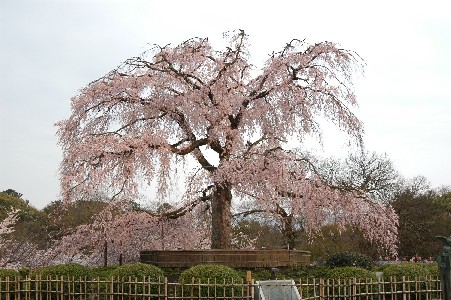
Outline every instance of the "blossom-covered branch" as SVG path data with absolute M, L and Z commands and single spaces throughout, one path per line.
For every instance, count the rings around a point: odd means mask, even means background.
M 346 210 L 349 215 L 344 219 L 364 224 L 368 221 L 357 218 L 368 210 L 368 203 L 354 194 L 336 190 L 325 184 L 288 149 L 289 141 L 294 139 L 301 144 L 307 136 L 320 136 L 319 118 L 336 125 L 358 145 L 362 145 L 363 126 L 352 110 L 357 104 L 353 90 L 352 75 L 361 71 L 362 63 L 358 56 L 329 42 L 308 45 L 304 40 L 293 40 L 279 51 L 272 54 L 258 73 L 249 62 L 248 37 L 242 30 L 226 34 L 229 46 L 221 51 L 214 51 L 206 38 L 191 39 L 176 46 L 155 47 L 139 56 L 126 61 L 116 69 L 85 87 L 72 100 L 72 112 L 69 118 L 57 124 L 59 140 L 64 156 L 61 166 L 61 185 L 65 201 L 90 194 L 101 183 L 111 189 L 111 194 L 131 198 L 137 195 L 143 182 L 157 182 L 159 193 L 166 194 L 169 186 L 169 173 L 182 172 L 187 179 L 180 213 L 174 210 L 174 216 L 182 216 L 199 202 L 199 192 L 209 189 L 208 200 L 211 210 L 211 243 L 213 248 L 231 248 L 232 197 L 250 194 L 267 206 L 285 208 L 284 203 L 292 201 L 296 210 L 302 213 L 306 226 L 313 229 L 322 224 L 319 220 L 329 214 L 332 208 Z M 370 219 L 374 222 L 394 217 L 381 209 Z M 391 232 L 395 230 L 392 222 L 387 222 L 384 228 Z M 286 197 L 280 194 L 284 191 L 300 196 Z M 386 243 L 393 243 L 391 234 Z

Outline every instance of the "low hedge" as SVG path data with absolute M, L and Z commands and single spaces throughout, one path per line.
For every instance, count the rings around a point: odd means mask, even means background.
M 408 263 L 392 264 L 387 264 L 380 267 L 376 270 L 383 272 L 383 276 L 387 278 L 392 277 L 399 279 L 401 279 L 403 276 L 413 278 L 418 277 L 435 276 L 439 275 L 438 267 L 437 263 L 424 264 L 416 263 L 412 263 Z
M 48 266 L 38 269 L 31 273 L 32 276 L 39 276 L 44 279 L 50 277 L 54 278 L 63 276 L 64 277 L 74 278 L 76 279 L 88 277 L 89 279 L 91 276 L 91 268 L 79 264 L 73 263 L 68 263 L 70 264 L 65 264 Z
M 354 252 L 339 252 L 334 254 L 333 254 L 328 258 L 326 262 L 326 266 L 333 268 L 338 267 L 356 267 L 363 268 L 369 270 L 372 268 L 372 264 L 373 262 L 371 258 L 363 254 L 358 253 Z
M 111 273 L 111 277 L 115 278 L 119 278 L 122 282 L 126 282 L 131 283 L 124 285 L 124 289 L 120 292 L 126 295 L 143 294 L 157 294 L 160 288 L 159 283 L 164 284 L 164 275 L 163 271 L 159 268 L 149 264 L 137 263 L 135 264 L 130 264 L 117 267 L 113 269 Z M 147 284 L 135 284 L 133 283 L 145 281 Z
M 106 279 L 110 279 L 112 276 L 112 272 L 119 266 L 109 266 L 105 267 L 103 266 L 101 267 L 93 267 L 91 270 L 91 277 L 97 279 L 95 278 Z
M 234 295 L 242 295 L 243 292 L 242 287 L 242 283 L 244 279 L 239 272 L 229 267 L 221 265 L 197 265 L 182 272 L 180 276 L 179 281 L 182 285 L 181 293 L 195 297 L 231 297 Z M 207 287 L 198 284 L 205 284 L 207 283 L 215 285 Z
M 375 273 L 369 270 L 363 268 L 355 267 L 338 267 L 336 268 L 331 268 L 324 273 L 324 278 L 329 279 L 350 279 L 354 278 L 359 279 L 372 279 L 377 280 L 377 277 Z
M 383 273 L 384 281 L 387 280 L 393 281 L 389 279 L 391 278 L 398 283 L 394 284 L 390 284 L 386 283 L 383 287 L 385 291 L 400 290 L 404 288 L 411 290 L 422 289 L 438 289 L 439 287 L 436 282 L 433 283 L 424 281 L 429 275 L 434 277 L 438 276 L 438 267 L 437 263 L 426 264 L 414 263 L 401 263 L 399 264 L 387 264 L 377 269 Z M 403 283 L 403 277 L 408 280 L 410 280 L 410 283 Z M 419 281 L 415 282 L 417 278 Z
M 0 269 L 0 279 L 1 283 L 0 288 L 3 291 L 14 291 L 15 286 L 14 282 L 16 277 L 21 275 L 16 271 L 11 269 Z M 4 294 L 7 299 L 9 295 L 13 300 L 15 294 L 11 293 L 8 295 L 9 294 L 5 293 Z M 2 296 L 0 293 L 0 297 L 2 300 Z M 7 282 L 10 281 L 9 283 Z
M 85 285 L 85 279 L 90 279 L 91 275 L 91 271 L 89 267 L 74 263 L 65 264 L 48 266 L 36 270 L 31 273 L 31 277 L 39 277 L 44 280 L 49 279 L 54 280 L 49 284 L 42 285 L 42 290 L 43 292 L 42 297 L 46 299 L 55 299 L 55 295 L 54 292 L 61 289 L 66 290 L 74 290 L 82 293 L 84 292 L 88 292 L 90 288 Z M 67 281 L 69 279 L 74 279 L 75 283 L 71 283 Z M 63 282 L 59 282 L 62 278 Z M 33 289 L 33 286 L 30 287 Z
M 10 269 L 0 269 L 0 279 L 2 279 L 2 280 L 7 278 L 14 279 L 15 277 L 20 275 L 17 271 Z

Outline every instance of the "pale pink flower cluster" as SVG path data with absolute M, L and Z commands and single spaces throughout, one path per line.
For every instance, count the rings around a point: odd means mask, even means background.
M 0 242 L 1 240 L 1 235 L 11 233 L 14 229 L 13 227 L 17 221 L 17 216 L 18 210 L 14 210 L 8 212 L 6 217 L 0 223 Z

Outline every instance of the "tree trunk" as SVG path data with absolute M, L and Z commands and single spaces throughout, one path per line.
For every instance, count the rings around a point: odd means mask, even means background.
M 212 226 L 211 245 L 211 249 L 231 249 L 231 232 L 232 234 L 231 221 L 232 214 L 231 211 L 231 202 L 232 198 L 231 189 L 230 185 L 221 185 L 217 184 L 212 198 L 211 205 L 212 209 L 211 216 L 212 220 L 211 221 Z
M 294 228 L 293 219 L 292 214 L 282 218 L 282 233 L 284 240 L 285 246 L 287 246 L 287 248 L 291 250 L 295 248 L 296 242 L 296 241 L 298 234 Z
M 104 263 L 103 263 L 105 268 L 106 266 L 107 268 L 108 262 L 108 244 L 107 240 L 104 240 L 103 254 Z

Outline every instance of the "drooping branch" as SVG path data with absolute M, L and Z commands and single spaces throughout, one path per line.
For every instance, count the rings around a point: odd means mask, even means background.
M 349 220 L 360 223 L 359 213 L 364 214 L 371 207 L 365 196 L 352 189 L 328 183 L 314 167 L 287 150 L 287 141 L 295 139 L 302 143 L 307 136 L 321 137 L 321 126 L 318 117 L 323 117 L 344 131 L 359 144 L 363 133 L 362 124 L 353 113 L 352 107 L 356 105 L 351 79 L 356 61 L 351 53 L 326 42 L 307 47 L 302 40 L 294 40 L 268 58 L 261 72 L 255 76 L 248 58 L 248 40 L 243 31 L 237 31 L 227 38 L 231 45 L 222 51 L 214 51 L 207 39 L 192 39 L 175 46 L 155 47 L 139 57 L 128 60 L 115 70 L 84 88 L 72 101 L 72 114 L 69 119 L 58 123 L 58 132 L 64 155 L 61 184 L 66 199 L 70 194 L 98 188 L 100 183 L 131 197 L 139 193 L 142 182 L 158 181 L 160 192 L 165 193 L 168 189 L 167 175 L 185 163 L 194 161 L 199 172 L 194 173 L 188 168 L 185 173 L 188 177 L 187 191 L 201 191 L 210 185 L 217 187 L 216 193 L 209 192 L 203 195 L 187 193 L 186 204 L 166 213 L 165 219 L 177 218 L 191 211 L 200 204 L 210 200 L 215 204 L 212 223 L 217 231 L 229 232 L 229 212 L 232 195 L 243 192 L 256 197 L 256 210 L 263 209 L 286 217 L 305 215 L 306 227 L 317 228 L 333 209 L 346 213 Z M 216 151 L 218 161 L 213 162 L 203 149 Z M 215 237 L 215 241 L 230 238 L 225 234 Z M 388 222 L 389 232 L 393 223 Z M 227 240 L 223 245 L 231 245 Z
M 178 208 L 164 212 L 164 213 L 157 214 L 147 211 L 147 213 L 151 215 L 159 218 L 176 219 L 181 217 L 194 210 L 194 208 L 198 206 L 200 203 L 204 203 L 211 200 L 212 194 L 211 196 L 211 192 L 213 188 L 213 186 L 209 186 L 206 190 L 202 191 L 202 195 L 193 201 L 190 202 Z

